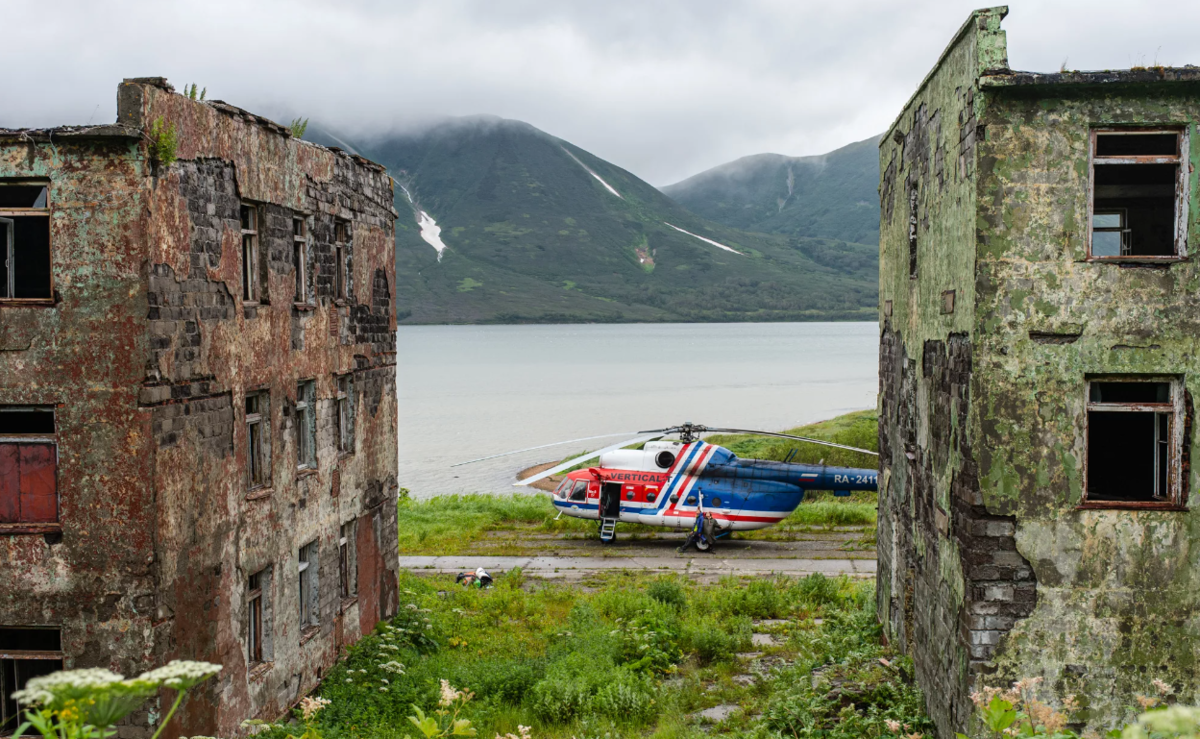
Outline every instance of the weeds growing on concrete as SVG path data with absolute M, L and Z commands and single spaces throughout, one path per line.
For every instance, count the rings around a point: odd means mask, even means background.
M 400 737 L 413 734 L 410 716 L 433 715 L 442 699 L 443 682 L 475 695 L 459 715 L 482 737 L 502 736 L 688 739 L 714 733 L 745 737 L 822 736 L 844 739 L 887 735 L 885 720 L 897 720 L 930 735 L 908 662 L 880 646 L 870 583 L 844 578 L 725 579 L 707 586 L 678 578 L 616 573 L 597 579 L 594 590 L 554 584 L 501 575 L 494 589 L 462 589 L 448 579 L 400 578 L 401 614 L 350 649 L 348 656 L 327 674 L 319 694 L 330 702 L 314 719 L 322 737 Z M 283 739 L 286 727 L 275 727 L 267 739 Z M 714 720 L 697 714 L 721 706 Z

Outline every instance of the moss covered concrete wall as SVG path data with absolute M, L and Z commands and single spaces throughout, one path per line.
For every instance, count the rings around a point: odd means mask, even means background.
M 1120 373 L 1183 376 L 1188 416 L 1200 384 L 1196 341 L 1200 331 L 1200 268 L 1195 257 L 1157 266 L 1087 262 L 1090 128 L 1114 124 L 1183 125 L 1193 141 L 1200 112 L 1200 85 L 1158 82 L 1149 84 L 1092 85 L 1021 88 L 984 84 L 986 137 L 979 144 L 976 368 L 974 394 L 980 418 L 980 475 L 987 508 L 1016 516 L 1018 549 L 1033 565 L 1038 583 L 1036 609 L 1009 634 L 997 656 L 998 681 L 1039 674 L 1057 695 L 1077 693 L 1085 709 L 1079 717 L 1098 729 L 1113 724 L 1159 676 L 1176 686 L 1180 700 L 1198 702 L 1197 652 L 1200 647 L 1200 546 L 1200 518 L 1192 511 L 1077 510 L 1084 493 L 1087 375 Z M 1192 146 L 1188 165 L 1190 194 L 1188 252 L 1198 250 L 1196 148 Z M 1191 433 L 1185 440 L 1185 458 L 1197 456 Z M 1184 489 L 1194 490 L 1200 479 L 1188 469 Z
M 1195 344 L 1200 324 L 1200 271 L 1194 257 L 1154 265 L 1103 263 L 1087 260 L 1091 129 L 1112 125 L 1177 126 L 1193 141 L 1200 112 L 1200 73 L 1190 69 L 1036 75 L 1007 71 L 1000 23 L 1004 8 L 975 12 L 881 143 L 880 498 L 878 607 L 888 635 L 914 658 L 931 713 L 943 738 L 967 727 L 973 713 L 968 694 L 982 685 L 1005 685 L 1020 677 L 1041 676 L 1048 701 L 1076 694 L 1084 709 L 1073 717 L 1085 728 L 1102 730 L 1121 721 L 1158 676 L 1173 684 L 1181 701 L 1198 702 L 1200 555 L 1196 516 L 1188 510 L 1084 510 L 1087 378 L 1094 375 L 1131 374 L 1181 376 L 1185 390 L 1181 460 L 1184 496 L 1200 482 L 1189 461 L 1197 452 L 1191 421 L 1197 388 Z M 1185 145 L 1188 188 L 1188 252 L 1200 249 L 1197 147 Z

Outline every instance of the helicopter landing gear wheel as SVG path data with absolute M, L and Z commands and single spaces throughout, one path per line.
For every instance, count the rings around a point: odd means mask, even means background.
M 712 543 L 707 541 L 697 540 L 695 543 L 697 550 L 701 552 L 709 552 L 712 548 Z

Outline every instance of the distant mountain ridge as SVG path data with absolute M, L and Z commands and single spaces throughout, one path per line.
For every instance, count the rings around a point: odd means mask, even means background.
M 326 138 L 318 129 L 312 139 L 344 148 L 348 145 L 385 166 L 397 181 L 397 308 L 404 323 L 822 320 L 873 319 L 877 296 L 877 248 L 835 241 L 749 233 L 698 217 L 631 173 L 523 122 L 479 117 L 449 120 L 418 133 L 403 133 L 370 139 Z
M 738 229 L 803 237 L 835 239 L 864 244 L 877 244 L 879 235 L 878 148 L 879 137 L 875 136 L 818 156 L 792 157 L 776 154 L 752 155 L 718 166 L 661 189 L 675 201 L 700 216 Z

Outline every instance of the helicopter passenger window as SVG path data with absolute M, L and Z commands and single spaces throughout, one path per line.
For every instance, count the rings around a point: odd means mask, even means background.
M 581 501 L 586 499 L 588 483 L 586 480 L 577 480 L 575 484 L 571 497 L 571 500 Z

